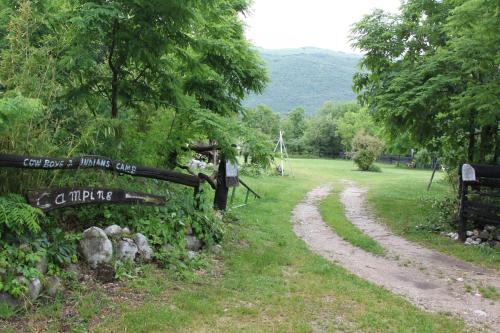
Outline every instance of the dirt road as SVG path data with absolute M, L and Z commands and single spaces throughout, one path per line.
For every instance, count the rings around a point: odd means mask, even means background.
M 317 206 L 330 192 L 331 186 L 321 186 L 308 193 L 304 202 L 296 206 L 293 212 L 294 230 L 297 235 L 302 238 L 313 251 L 342 266 L 354 274 L 404 297 L 417 306 L 433 312 L 450 312 L 462 317 L 467 323 L 476 327 L 482 327 L 491 332 L 500 332 L 500 303 L 491 301 L 465 291 L 465 283 L 499 287 L 500 279 L 498 272 L 483 269 L 417 245 L 393 234 L 378 222 L 365 207 L 364 200 L 365 190 L 347 182 L 347 186 L 341 196 L 347 218 L 367 234 L 377 240 L 387 251 L 388 255 L 383 257 L 374 255 L 356 247 L 340 238 L 322 219 Z

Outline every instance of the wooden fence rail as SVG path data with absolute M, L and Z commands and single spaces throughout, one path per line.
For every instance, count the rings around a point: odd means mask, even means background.
M 0 167 L 7 167 L 27 169 L 54 170 L 87 169 L 99 169 L 113 171 L 118 173 L 141 177 L 150 178 L 171 182 L 195 188 L 198 188 L 204 179 L 199 176 L 185 174 L 173 171 L 147 167 L 138 166 L 134 164 L 127 163 L 120 161 L 115 161 L 106 157 L 89 155 L 66 159 L 62 158 L 36 157 L 4 154 L 0 154 Z
M 467 222 L 471 222 L 474 226 L 495 225 L 500 225 L 500 166 L 481 165 L 471 164 L 464 164 L 459 169 L 459 199 L 460 199 L 458 232 L 460 240 L 466 241 L 466 228 Z

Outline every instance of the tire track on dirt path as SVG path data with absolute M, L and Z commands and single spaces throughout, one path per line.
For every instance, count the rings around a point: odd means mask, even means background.
M 427 275 L 431 276 L 435 279 L 444 279 L 448 282 L 450 282 L 452 287 L 464 289 L 460 290 L 465 292 L 465 283 L 466 284 L 478 286 L 492 286 L 500 290 L 500 273 L 495 271 L 474 265 L 460 260 L 439 252 L 429 249 L 405 239 L 392 233 L 385 225 L 378 223 L 375 217 L 366 207 L 365 200 L 367 189 L 360 187 L 349 181 L 343 181 L 347 185 L 341 194 L 341 201 L 344 206 L 346 217 L 357 227 L 384 247 L 390 256 L 397 258 L 401 261 L 417 267 Z
M 329 260 L 337 263 L 356 275 L 402 296 L 421 308 L 435 312 L 450 312 L 460 316 L 470 325 L 485 327 L 493 332 L 500 332 L 500 304 L 462 292 L 452 287 L 449 282 L 424 273 L 418 268 L 411 266 L 405 266 L 396 260 L 390 258 L 377 256 L 360 249 L 341 239 L 322 219 L 317 206 L 321 200 L 327 197 L 330 192 L 330 186 L 321 186 L 308 193 L 304 202 L 297 205 L 293 211 L 293 228 L 296 234 L 306 242 L 310 249 Z

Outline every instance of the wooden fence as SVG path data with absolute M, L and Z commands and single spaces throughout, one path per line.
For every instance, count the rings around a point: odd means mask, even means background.
M 458 232 L 460 240 L 465 241 L 466 239 L 467 223 L 472 223 L 474 227 L 481 227 L 487 225 L 492 225 L 496 226 L 500 225 L 500 166 L 481 165 L 471 164 L 464 164 L 459 169 L 459 199 L 460 199 Z
M 120 161 L 115 161 L 106 157 L 89 155 L 72 158 L 55 158 L 0 154 L 0 167 L 5 167 L 23 169 L 57 170 L 99 169 L 139 177 L 151 178 L 174 183 L 194 188 L 195 198 L 201 186 L 208 176 L 202 174 L 196 175 L 190 175 L 168 170 L 140 166 Z M 98 188 L 90 187 L 81 188 L 67 187 L 69 188 L 49 189 L 28 192 L 28 202 L 33 206 L 48 211 L 58 208 L 87 204 L 117 203 L 122 204 L 135 204 L 163 206 L 168 198 L 144 193 L 130 192 L 119 189 Z

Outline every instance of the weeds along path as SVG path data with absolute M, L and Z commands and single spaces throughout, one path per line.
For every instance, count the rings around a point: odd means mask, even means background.
M 430 269 L 423 269 L 414 265 L 407 265 L 401 259 L 397 260 L 394 254 L 387 257 L 376 256 L 360 249 L 341 239 L 322 219 L 317 206 L 321 200 L 326 198 L 330 192 L 330 186 L 321 186 L 308 193 L 305 200 L 294 208 L 293 212 L 294 232 L 304 240 L 310 249 L 331 261 L 337 263 L 356 275 L 402 296 L 421 308 L 435 312 L 447 312 L 455 314 L 463 318 L 471 325 L 484 327 L 493 332 L 500 332 L 500 304 L 465 292 L 463 286 L 457 288 L 455 283 L 449 280 L 447 276 L 438 277 L 425 271 Z M 351 212 L 346 217 L 357 215 L 360 220 L 363 215 L 359 212 L 364 212 L 362 191 L 358 191 L 356 195 L 359 199 L 361 211 L 356 211 L 354 204 L 357 200 L 347 200 L 346 205 Z M 413 252 L 415 246 L 408 242 Z M 498 277 L 491 276 L 491 280 L 498 280 Z M 369 215 L 364 215 L 365 219 L 371 219 Z M 468 264 L 459 263 L 464 265 L 463 271 Z M 482 270 L 481 274 L 490 274 Z M 431 263 L 427 267 L 437 265 Z M 386 236 L 391 234 L 386 230 Z M 416 250 L 416 257 L 420 251 Z M 430 267 L 435 270 L 439 267 Z

